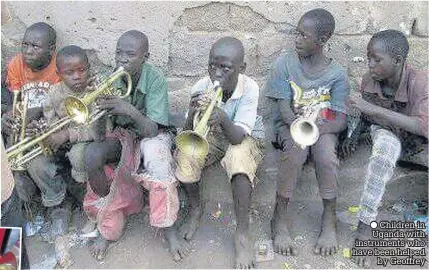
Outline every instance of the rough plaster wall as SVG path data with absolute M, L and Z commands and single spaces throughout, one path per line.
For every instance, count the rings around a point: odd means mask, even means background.
M 171 112 L 175 114 L 183 112 L 187 105 L 189 98 L 188 90 L 195 81 L 206 72 L 208 52 L 212 43 L 221 36 L 230 35 L 240 38 L 244 43 L 246 51 L 247 73 L 255 78 L 262 87 L 273 62 L 279 55 L 294 46 L 294 37 L 291 32 L 303 13 L 318 6 L 330 10 L 336 19 L 336 31 L 326 47 L 327 54 L 346 67 L 353 87 L 357 86 L 361 77 L 366 70 L 366 45 L 372 34 L 383 29 L 399 29 L 407 35 L 411 46 L 408 60 L 418 68 L 428 68 L 428 2 L 263 2 L 185 2 L 6 2 L 13 19 L 2 25 L 2 59 L 9 60 L 19 49 L 19 45 L 26 26 L 38 21 L 44 21 L 54 26 L 57 31 L 59 46 L 75 44 L 87 50 L 94 65 L 100 67 L 113 64 L 114 51 L 117 38 L 126 30 L 137 29 L 146 33 L 150 39 L 151 62 L 162 69 L 169 78 Z

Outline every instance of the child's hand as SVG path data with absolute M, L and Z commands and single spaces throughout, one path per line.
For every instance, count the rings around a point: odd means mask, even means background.
M 355 108 L 364 113 L 368 113 L 371 109 L 372 104 L 364 100 L 361 96 L 356 93 L 351 93 L 347 102 L 347 105 L 351 107 L 351 108 Z
M 208 125 L 211 126 L 220 124 L 218 125 L 221 125 L 222 124 L 226 117 L 226 115 L 224 111 L 218 107 L 214 107 L 213 111 L 208 121 Z
M 210 98 L 207 93 L 201 92 L 196 92 L 198 93 L 194 93 L 191 97 L 190 106 L 190 110 L 199 111 L 204 111 L 208 106 L 210 102 Z
M 96 75 L 94 75 L 90 77 L 87 81 L 87 86 L 85 90 L 87 92 L 91 92 L 95 90 L 96 90 L 97 86 L 100 81 L 99 77 Z
M 53 152 L 56 152 L 62 145 L 68 141 L 69 141 L 69 134 L 68 129 L 64 129 L 49 136 L 46 140 Z
M 281 149 L 283 152 L 288 151 L 289 151 L 294 148 L 297 149 L 301 148 L 295 143 L 295 142 L 291 136 L 289 128 L 285 126 L 281 126 L 279 132 L 277 139 Z
M 118 115 L 122 115 L 129 116 L 134 108 L 131 104 L 120 98 L 116 96 L 104 96 L 99 98 L 96 102 L 96 108 L 102 110 L 107 110 L 109 114 Z

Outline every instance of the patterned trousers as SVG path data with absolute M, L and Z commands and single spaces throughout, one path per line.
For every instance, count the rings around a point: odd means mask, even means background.
M 375 221 L 378 213 L 378 208 L 381 202 L 387 182 L 392 178 L 395 166 L 400 156 L 401 150 L 401 143 L 398 137 L 391 132 L 376 125 L 371 125 L 371 135 L 373 143 L 371 156 L 370 157 L 365 178 L 364 188 L 360 203 L 360 209 L 357 216 L 360 221 L 368 225 L 373 221 Z

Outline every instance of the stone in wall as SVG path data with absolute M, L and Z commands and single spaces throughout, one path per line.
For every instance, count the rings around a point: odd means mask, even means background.
M 428 16 L 428 2 L 423 2 L 420 7 L 415 7 L 416 16 L 413 27 L 412 32 L 412 34 L 423 37 L 428 37 L 428 23 L 429 25 Z
M 206 74 L 209 52 L 212 45 L 216 40 L 225 35 L 221 33 L 194 33 L 190 34 L 182 32 L 177 32 L 171 36 L 170 48 L 169 71 L 169 76 L 201 76 Z
M 169 31 L 178 17 L 185 8 L 195 5 L 200 5 L 200 3 L 190 2 L 174 2 L 146 1 L 105 1 L 97 2 L 85 1 L 51 1 L 40 3 L 41 2 L 7 2 L 15 15 L 25 23 L 28 24 L 39 21 L 45 21 L 54 26 L 57 31 L 60 46 L 74 44 L 86 49 L 96 51 L 100 60 L 107 65 L 113 65 L 116 42 L 120 35 L 126 31 L 136 29 L 146 33 L 149 39 L 151 55 L 150 61 L 155 65 L 166 71 L 169 53 Z
M 271 23 L 263 16 L 255 12 L 249 7 L 242 6 L 231 3 L 225 3 L 213 2 L 207 4 L 186 9 L 184 11 L 175 24 L 176 26 L 185 28 L 188 31 L 205 31 L 209 32 L 226 31 L 232 30 L 237 31 L 256 32 L 261 31 Z
M 406 2 L 402 1 L 391 2 L 379 1 L 373 1 L 370 10 L 370 22 L 367 29 L 368 33 L 373 34 L 379 31 L 389 29 L 393 29 L 401 31 L 406 35 L 410 35 L 412 30 L 413 23 L 416 16 L 414 5 L 411 5 Z M 414 4 L 416 5 L 420 5 L 420 1 Z
M 229 4 L 215 2 L 199 6 L 186 9 L 184 11 L 175 24 L 180 27 L 185 27 L 189 31 L 206 31 L 210 32 L 215 31 L 227 31 L 229 28 Z
M 188 108 L 189 103 L 190 99 L 190 92 L 185 89 L 181 90 L 183 91 L 169 92 L 169 113 L 171 117 L 170 121 L 173 126 L 179 127 L 183 127 L 184 124 L 186 119 L 185 118 L 185 114 Z
M 13 57 L 15 55 L 21 51 L 21 45 L 25 32 L 27 26 L 23 22 L 15 18 L 2 25 L 1 30 L 1 38 L 2 42 L 1 43 L 2 55 L 4 55 L 6 62 L 10 61 Z
M 194 84 L 200 79 L 199 77 L 191 78 L 175 77 L 171 78 L 167 78 L 168 83 L 169 97 L 169 111 L 171 118 L 171 124 L 177 127 L 183 126 L 185 119 L 184 117 L 189 105 L 191 89 Z
M 423 38 L 412 37 L 408 38 L 408 40 L 410 47 L 407 60 L 411 64 L 416 68 L 419 69 L 424 69 L 429 70 L 428 65 L 429 65 L 428 60 L 428 38 Z
M 260 14 L 255 12 L 249 7 L 245 7 L 233 4 L 230 4 L 230 28 L 235 31 L 250 32 L 258 32 L 262 31 L 272 23 Z
M 357 90 L 363 75 L 367 71 L 366 50 L 367 44 L 371 37 L 372 36 L 367 35 L 361 36 L 342 36 L 334 35 L 328 42 L 326 46 L 326 55 L 332 58 L 346 69 L 350 82 L 352 92 Z
M 281 55 L 287 51 L 294 49 L 294 36 L 281 33 L 261 33 L 257 39 L 258 56 L 258 60 L 257 66 L 254 67 L 254 70 L 249 70 L 249 74 L 259 77 L 259 76 L 266 77 L 271 69 L 276 59 Z M 249 57 L 253 57 L 250 54 Z
M 371 2 L 346 1 L 330 2 L 315 1 L 309 2 L 288 2 L 252 1 L 250 2 L 235 2 L 239 5 L 246 5 L 252 8 L 256 12 L 264 16 L 268 20 L 276 24 L 276 27 L 287 26 L 289 25 L 296 26 L 299 20 L 304 13 L 315 8 L 323 8 L 331 12 L 335 19 L 336 25 L 336 29 L 335 33 L 340 34 L 345 34 L 349 35 L 362 34 L 366 31 L 369 20 L 369 9 Z

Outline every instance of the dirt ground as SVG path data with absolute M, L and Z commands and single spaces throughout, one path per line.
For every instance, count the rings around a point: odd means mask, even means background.
M 108 255 L 104 261 L 99 262 L 92 258 L 84 242 L 75 241 L 76 231 L 71 229 L 69 236 L 72 245 L 71 252 L 74 263 L 72 268 L 187 268 L 232 268 L 234 251 L 232 242 L 235 222 L 230 188 L 221 169 L 215 166 L 209 169 L 203 177 L 202 192 L 206 202 L 202 223 L 191 244 L 193 248 L 191 255 L 179 263 L 174 263 L 168 252 L 167 245 L 161 233 L 150 227 L 147 211 L 131 216 L 128 220 L 122 238 L 110 246 Z M 359 268 L 349 259 L 343 256 L 343 248 L 351 248 L 355 233 L 352 225 L 353 215 L 347 211 L 348 207 L 358 205 L 363 183 L 363 177 L 369 153 L 368 148 L 362 148 L 346 162 L 341 164 L 337 213 L 339 217 L 338 228 L 338 241 L 340 250 L 335 256 L 323 257 L 314 255 L 312 250 L 320 231 L 322 205 L 317 189 L 317 184 L 311 164 L 305 167 L 290 206 L 289 224 L 292 236 L 299 251 L 298 257 L 286 257 L 276 254 L 272 260 L 258 263 L 259 268 L 303 269 L 326 268 L 336 269 Z M 427 173 L 399 169 L 394 179 L 388 186 L 378 218 L 382 220 L 403 220 L 403 214 L 393 210 L 392 206 L 401 198 L 411 200 L 420 197 L 427 197 Z M 275 181 L 266 177 L 258 185 L 253 195 L 253 204 L 250 218 L 256 241 L 270 240 L 270 220 L 274 211 Z M 31 268 L 51 268 L 54 257 L 54 245 L 42 241 L 39 236 L 27 237 Z M 383 267 L 374 265 L 375 269 Z M 352 217 L 348 220 L 345 216 Z

